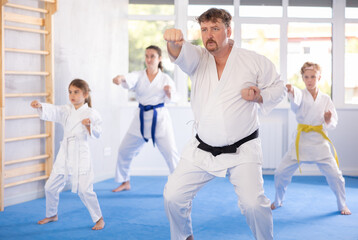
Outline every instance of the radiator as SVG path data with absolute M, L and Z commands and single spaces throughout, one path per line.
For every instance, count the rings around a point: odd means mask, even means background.
M 283 154 L 282 155 L 283 147 L 283 125 L 281 121 L 274 121 L 265 121 L 261 123 L 260 128 L 260 136 L 262 144 L 263 158 L 263 169 L 275 169 L 279 164 L 282 158 Z

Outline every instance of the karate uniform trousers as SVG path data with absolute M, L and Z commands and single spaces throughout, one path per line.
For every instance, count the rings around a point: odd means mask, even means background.
M 78 194 L 81 200 L 88 210 L 91 216 L 93 222 L 97 222 L 102 216 L 101 210 L 99 204 L 96 193 L 93 190 L 93 174 L 92 172 L 85 175 L 79 175 L 78 184 Z M 51 174 L 45 185 L 46 205 L 46 217 L 51 217 L 57 215 L 58 206 L 59 200 L 59 195 L 65 186 L 66 182 L 65 175 L 52 173 Z
M 331 189 L 336 196 L 337 202 L 338 210 L 341 211 L 346 207 L 345 188 L 345 181 L 342 175 L 342 173 L 339 169 L 333 156 L 317 161 L 300 161 L 300 164 L 304 163 L 311 164 L 316 164 L 320 171 L 325 177 Z M 292 158 L 289 153 L 286 153 L 282 161 L 278 167 L 275 172 L 275 187 L 276 191 L 274 205 L 277 207 L 281 206 L 284 199 L 284 195 L 287 189 L 287 187 L 291 182 L 292 177 L 294 173 L 299 167 L 296 157 Z
M 198 192 L 204 185 L 217 176 L 223 178 L 227 174 L 230 181 L 233 185 L 238 198 L 238 205 L 243 215 L 245 215 L 247 223 L 256 239 L 265 240 L 273 239 L 273 232 L 272 213 L 270 207 L 270 201 L 264 194 L 261 162 L 257 162 L 257 159 L 262 160 L 261 144 L 260 139 L 255 139 L 245 143 L 238 148 L 237 157 L 242 163 L 236 166 L 217 172 L 208 172 L 196 166 L 192 163 L 193 159 L 189 159 L 184 156 L 196 155 L 194 153 L 184 154 L 174 172 L 169 178 L 164 190 L 164 202 L 166 213 L 170 223 L 171 240 L 185 240 L 188 236 L 193 235 L 191 216 L 192 201 Z M 195 139 L 193 139 L 191 149 L 194 149 L 202 154 L 212 155 L 195 147 L 200 143 Z M 222 154 L 218 156 L 224 158 L 226 154 Z
M 146 142 L 144 141 L 143 137 L 133 134 L 132 134 L 129 129 L 122 141 L 118 151 L 117 166 L 116 168 L 115 181 L 119 183 L 125 182 L 130 180 L 130 165 L 134 157 L 138 155 L 140 151 Z M 171 125 L 165 126 L 166 130 L 163 135 L 155 137 L 155 143 L 159 150 L 163 156 L 168 166 L 170 174 L 173 172 L 179 160 L 179 156 L 177 150 L 175 142 L 173 130 Z M 164 127 L 157 123 L 157 129 L 163 127 Z M 148 138 L 146 139 L 150 139 L 150 135 L 147 134 Z

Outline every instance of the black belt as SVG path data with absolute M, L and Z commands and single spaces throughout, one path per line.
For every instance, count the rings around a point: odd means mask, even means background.
M 223 153 L 236 153 L 237 149 L 238 148 L 243 144 L 247 142 L 256 138 L 258 138 L 259 134 L 259 130 L 258 129 L 248 136 L 238 141 L 233 144 L 227 146 L 219 147 L 214 147 L 207 144 L 200 139 L 198 135 L 196 135 L 196 138 L 200 143 L 197 147 L 202 150 L 212 153 L 213 156 L 215 156 L 219 155 Z

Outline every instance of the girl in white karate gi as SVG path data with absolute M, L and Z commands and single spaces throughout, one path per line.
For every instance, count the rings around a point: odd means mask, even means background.
M 282 205 L 288 184 L 291 182 L 292 176 L 301 163 L 315 163 L 326 178 L 327 182 L 337 198 L 338 209 L 343 216 L 352 214 L 346 205 L 345 198 L 345 181 L 338 167 L 338 160 L 337 155 L 333 156 L 330 149 L 330 141 L 327 135 L 327 129 L 335 129 L 338 120 L 335 108 L 329 96 L 319 91 L 318 86 L 318 82 L 321 77 L 321 69 L 319 65 L 311 62 L 306 62 L 301 69 L 302 77 L 307 89 L 301 90 L 289 84 L 286 85 L 291 105 L 292 111 L 296 114 L 296 118 L 298 125 L 296 136 L 296 141 L 292 144 L 275 172 L 275 185 L 276 191 L 275 200 L 271 205 L 271 209 L 273 210 Z
M 137 71 L 124 75 L 118 75 L 113 79 L 113 83 L 119 85 L 127 89 L 135 91 L 137 99 L 139 103 L 139 107 L 130 127 L 125 136 L 119 148 L 115 178 L 115 181 L 121 184 L 116 188 L 112 192 L 119 192 L 125 190 L 130 190 L 130 181 L 129 170 L 132 159 L 139 153 L 144 144 L 151 138 L 155 147 L 157 146 L 167 163 L 170 173 L 173 172 L 178 162 L 179 158 L 174 137 L 171 119 L 168 111 L 164 104 L 171 101 L 175 92 L 175 85 L 171 78 L 166 74 L 162 72 L 162 65 L 161 60 L 162 56 L 160 47 L 152 45 L 146 48 L 145 55 L 145 59 L 146 69 L 141 71 Z
M 102 121 L 98 112 L 91 108 L 90 90 L 88 84 L 84 80 L 76 79 L 69 84 L 69 97 L 71 104 L 57 106 L 45 103 L 40 103 L 36 100 L 31 103 L 32 107 L 38 109 L 41 119 L 49 121 L 57 122 L 63 125 L 64 131 L 64 136 L 50 176 L 45 185 L 46 205 L 46 217 L 38 222 L 38 224 L 44 224 L 58 220 L 58 212 L 59 194 L 64 188 L 69 177 L 72 181 L 72 192 L 78 192 L 79 197 L 87 208 L 95 225 L 92 229 L 97 230 L 103 229 L 105 224 L 96 194 L 93 190 L 93 171 L 90 156 L 89 145 L 87 139 L 88 137 L 99 138 L 101 131 L 101 126 Z

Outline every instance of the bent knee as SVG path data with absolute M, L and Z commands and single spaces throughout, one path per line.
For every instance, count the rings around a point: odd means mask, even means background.
M 173 188 L 168 185 L 168 182 L 164 189 L 163 195 L 165 203 L 166 202 L 175 202 L 177 201 L 179 197 L 177 193 L 178 192 L 173 189 Z
M 58 187 L 48 181 L 47 181 L 44 187 L 45 192 L 48 193 L 55 193 L 58 189 Z
M 284 172 L 282 168 L 276 168 L 275 172 L 274 173 L 274 178 L 277 178 L 282 176 Z
M 270 200 L 264 195 L 258 195 L 260 196 L 246 197 L 241 199 L 238 204 L 240 208 L 243 212 L 250 211 L 254 211 L 263 208 L 270 207 Z
M 175 204 L 173 205 L 180 204 L 178 205 L 184 204 L 189 201 L 191 200 L 189 196 L 183 192 L 182 192 L 177 188 L 174 186 L 167 183 L 167 184 L 164 189 L 163 195 L 164 199 L 164 202 L 167 204 Z
M 51 186 L 47 184 L 45 184 L 44 189 L 46 193 L 48 193 L 53 192 L 51 190 Z

